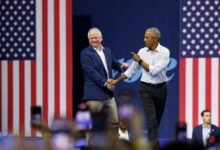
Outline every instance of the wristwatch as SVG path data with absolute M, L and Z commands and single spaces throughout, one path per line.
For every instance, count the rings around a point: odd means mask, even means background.
M 142 60 L 141 58 L 138 62 L 139 66 L 140 64 L 141 66 Z

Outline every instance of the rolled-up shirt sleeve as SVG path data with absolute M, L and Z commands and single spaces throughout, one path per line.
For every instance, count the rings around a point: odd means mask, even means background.
M 128 78 L 129 78 L 136 74 L 138 70 L 140 67 L 140 66 L 137 62 L 133 61 L 131 65 L 129 67 L 123 74 Z
M 162 70 L 166 68 L 169 63 L 170 59 L 169 60 L 170 53 L 171 52 L 167 51 L 165 52 L 161 55 L 161 59 L 159 59 L 157 63 L 153 65 L 149 65 L 149 71 L 150 75 L 154 76 L 161 72 Z

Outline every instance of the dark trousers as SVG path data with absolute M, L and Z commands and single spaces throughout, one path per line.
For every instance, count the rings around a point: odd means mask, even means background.
M 167 94 L 167 88 L 166 83 L 154 86 L 154 85 L 147 84 L 143 82 L 141 82 L 140 87 L 140 92 L 144 109 L 145 114 L 146 116 L 147 122 L 148 136 L 148 140 L 155 144 L 159 144 L 158 137 L 158 130 L 160 123 L 165 107 L 166 100 Z

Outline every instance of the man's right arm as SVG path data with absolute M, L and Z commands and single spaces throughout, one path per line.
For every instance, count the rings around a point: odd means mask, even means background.
M 197 132 L 197 128 L 196 126 L 193 130 L 192 137 L 192 142 L 197 143 L 198 142 L 197 139 L 197 134 L 196 136 Z
M 137 62 L 133 61 L 131 65 L 129 67 L 125 72 L 121 74 L 121 76 L 116 79 L 115 79 L 110 82 L 107 82 L 111 85 L 114 85 L 121 81 L 126 80 L 124 79 L 129 78 L 136 74 L 138 70 L 140 67 Z

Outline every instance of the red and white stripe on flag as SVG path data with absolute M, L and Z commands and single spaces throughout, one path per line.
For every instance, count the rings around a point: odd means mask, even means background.
M 36 132 L 30 127 L 30 118 L 31 116 L 30 107 L 36 105 L 42 106 L 43 116 L 43 120 L 50 125 L 54 117 L 58 118 L 61 117 L 66 117 L 72 121 L 72 0 L 36 0 L 36 60 L 23 60 L 15 61 L 11 60 L 5 61 L 0 61 L 0 132 L 24 136 L 36 136 Z
M 180 83 L 180 101 L 179 105 L 180 111 L 180 121 L 187 121 L 187 137 L 191 138 L 192 136 L 193 127 L 197 125 L 202 123 L 202 120 L 200 114 L 202 110 L 206 109 L 210 109 L 212 113 L 212 123 L 216 125 L 220 125 L 220 68 L 220 58 L 180 58 L 180 79 L 179 77 Z

